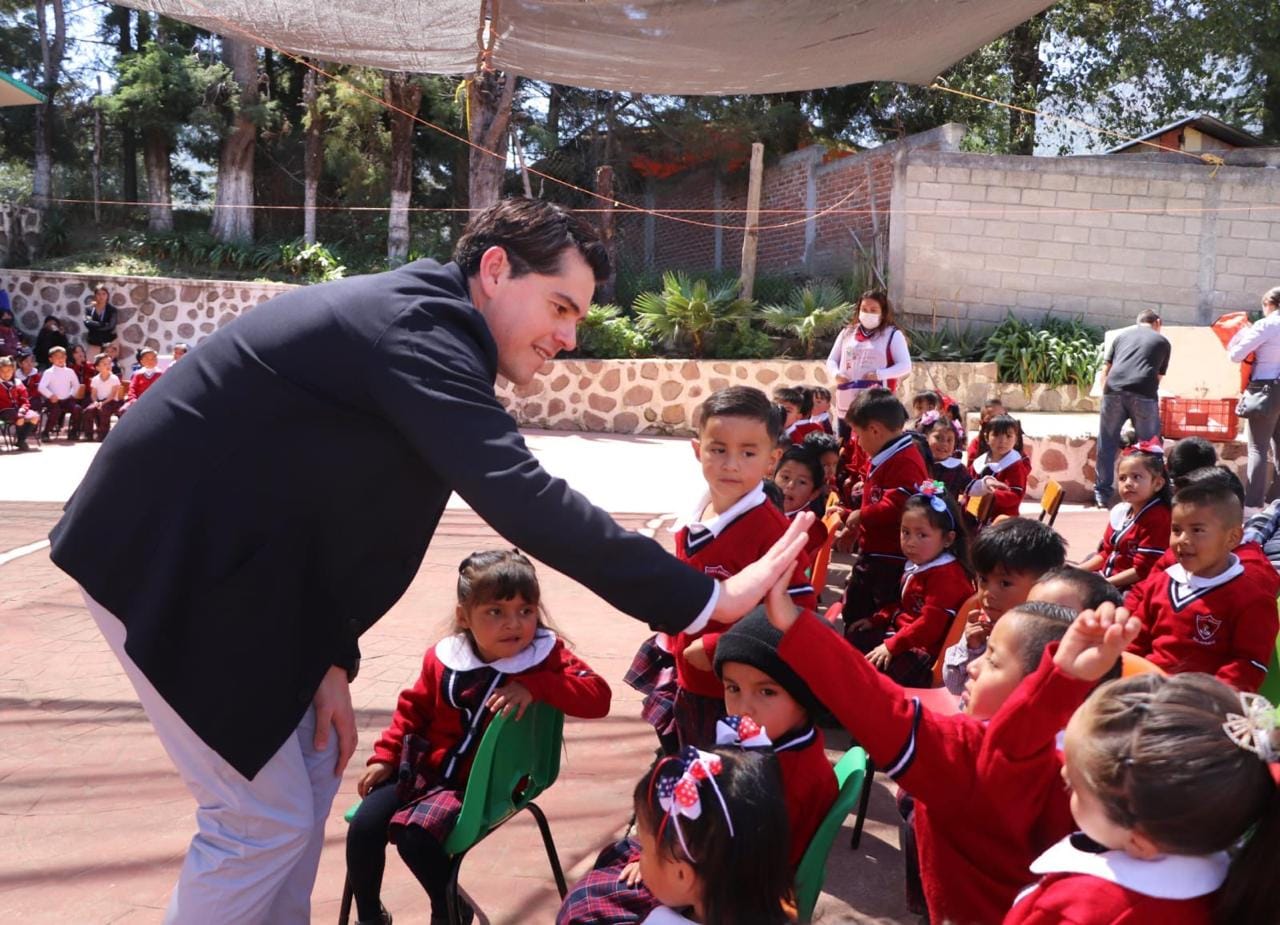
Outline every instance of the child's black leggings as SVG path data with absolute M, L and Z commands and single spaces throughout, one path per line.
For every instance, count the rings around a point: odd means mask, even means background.
M 389 783 L 372 791 L 362 802 L 350 824 L 347 835 L 347 871 L 360 921 L 378 921 L 381 907 L 380 894 L 385 866 L 388 824 L 403 803 L 397 798 L 394 784 Z M 399 855 L 430 897 L 433 915 L 444 917 L 446 910 L 446 894 L 448 859 L 442 847 L 430 833 L 418 826 L 408 826 L 401 830 L 396 842 Z

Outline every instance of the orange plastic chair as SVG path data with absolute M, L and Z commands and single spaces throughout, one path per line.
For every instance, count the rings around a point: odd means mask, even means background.
M 826 579 L 835 538 L 835 531 L 842 521 L 842 512 L 838 510 L 829 510 L 822 520 L 827 530 L 827 538 L 815 557 L 811 572 L 811 582 L 816 597 L 820 598 L 826 586 Z
M 965 510 L 976 520 L 978 528 L 984 526 L 991 518 L 995 499 L 993 494 L 988 493 L 980 496 L 972 496 L 966 501 Z
M 979 596 L 976 591 L 959 609 L 952 621 L 942 647 L 933 667 L 933 686 L 938 687 L 943 686 L 943 674 L 944 656 L 946 651 L 961 640 L 969 614 L 980 607 Z
M 1059 483 L 1051 479 L 1046 485 L 1041 500 L 1041 512 L 1039 518 L 1040 522 L 1045 522 L 1047 517 L 1047 526 L 1053 526 L 1064 498 L 1064 490 Z

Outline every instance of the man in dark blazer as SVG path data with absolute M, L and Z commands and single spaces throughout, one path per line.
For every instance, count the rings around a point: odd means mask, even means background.
M 510 200 L 477 215 L 446 266 L 423 260 L 390 272 L 296 290 L 261 305 L 211 336 L 163 377 L 106 440 L 52 535 L 52 560 L 80 583 L 92 614 L 124 665 L 161 739 L 200 805 L 198 825 L 168 911 L 169 922 L 306 922 L 325 821 L 343 769 L 356 744 L 348 684 L 359 665 L 358 637 L 394 605 L 416 573 L 452 490 L 508 540 L 588 587 L 625 612 L 670 633 L 740 616 L 755 605 L 804 545 L 807 523 L 794 527 L 763 560 L 730 581 L 717 582 L 676 561 L 651 540 L 626 531 L 538 464 L 493 393 L 496 373 L 523 384 L 556 352 L 573 347 L 576 327 L 609 263 L 593 227 L 559 207 L 535 200 Z M 111 544 L 100 543 L 102 522 L 115 526 Z

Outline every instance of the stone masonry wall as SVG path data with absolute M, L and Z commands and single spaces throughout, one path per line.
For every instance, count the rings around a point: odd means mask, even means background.
M 910 152 L 903 189 L 895 191 L 895 226 L 904 225 L 905 234 L 894 242 L 891 264 L 892 293 L 908 313 L 965 322 L 996 323 L 1011 309 L 1029 319 L 1048 312 L 1085 315 L 1091 323 L 1111 327 L 1129 325 L 1141 309 L 1158 308 L 1167 324 L 1206 324 L 1225 311 L 1257 308 L 1260 293 L 1280 282 L 1280 149 L 1230 154 L 1227 165 L 1215 168 L 1186 159 L 1169 162 L 1136 156 L 1038 158 L 921 151 Z M 1247 156 L 1253 166 L 1232 166 Z
M 166 355 L 177 342 L 193 344 L 255 305 L 296 287 L 286 284 L 118 276 L 104 279 L 97 275 L 8 269 L 0 273 L 0 283 L 9 293 L 19 328 L 34 337 L 46 317 L 53 314 L 61 319 L 70 342 L 83 342 L 83 317 L 96 283 L 104 282 L 111 290 L 111 303 L 119 310 L 117 331 L 123 357 L 147 345 Z

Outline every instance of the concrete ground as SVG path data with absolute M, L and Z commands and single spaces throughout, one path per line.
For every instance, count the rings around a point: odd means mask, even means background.
M 38 453 L 0 457 L 0 671 L 0 905 L 9 921 L 61 923 L 158 922 L 194 826 L 194 805 L 160 747 L 123 673 L 87 616 L 74 583 L 50 564 L 43 539 L 93 456 L 92 445 L 53 443 Z M 586 590 L 543 567 L 544 596 L 553 617 L 581 654 L 614 688 L 613 710 L 604 721 L 568 721 L 561 779 L 539 802 L 545 808 L 570 882 L 587 869 L 598 849 L 620 833 L 629 815 L 629 790 L 652 756 L 655 739 L 638 716 L 639 696 L 621 682 L 635 648 L 649 633 Z M 355 785 L 370 745 L 389 717 L 399 691 L 414 680 L 425 648 L 440 636 L 451 611 L 456 564 L 467 552 L 502 541 L 455 497 L 407 595 L 363 638 L 364 662 L 353 692 L 362 741 L 330 815 L 314 896 L 313 921 L 334 922 L 344 877 L 342 812 L 355 800 Z M 699 492 L 699 473 L 685 440 L 529 433 L 529 444 L 551 472 L 562 475 L 629 528 L 651 531 L 670 546 L 670 511 L 685 511 Z M 892 787 L 878 777 L 861 848 L 850 850 L 847 829 L 832 849 L 819 914 L 824 922 L 915 922 L 905 909 Z M 463 887 L 489 923 L 550 922 L 559 903 L 535 829 L 527 814 L 511 821 L 469 855 L 462 872 Z M 398 923 L 426 923 L 425 897 L 393 854 L 383 897 Z M 1105 514 L 1065 509 L 1057 523 L 1079 558 L 1096 543 Z M 845 733 L 827 733 L 833 761 L 849 743 Z M 845 574 L 837 564 L 832 582 Z

